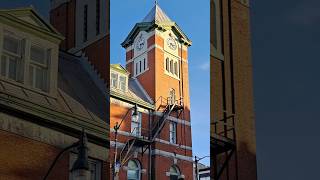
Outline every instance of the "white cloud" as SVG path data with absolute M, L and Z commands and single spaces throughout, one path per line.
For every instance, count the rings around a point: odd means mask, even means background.
M 203 63 L 198 67 L 202 70 L 206 70 L 204 71 L 210 70 L 210 61 L 207 61 Z

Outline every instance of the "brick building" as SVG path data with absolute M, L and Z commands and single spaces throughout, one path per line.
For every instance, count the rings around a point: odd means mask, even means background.
M 107 84 L 109 81 L 109 64 L 110 54 L 109 43 L 110 39 L 109 30 L 109 13 L 110 11 L 109 0 L 51 0 L 50 21 L 53 26 L 64 36 L 67 38 L 60 44 L 61 49 L 70 53 L 87 58 L 95 70 Z
M 253 100 L 252 73 L 251 48 L 250 37 L 250 20 L 249 22 L 250 13 L 249 0 L 211 0 L 211 96 L 211 156 L 212 178 L 216 179 L 243 180 L 257 180 L 256 159 L 255 126 Z
M 188 48 L 192 43 L 175 22 L 169 18 L 159 6 L 160 5 L 156 4 L 142 21 L 137 23 L 121 45 L 126 51 L 126 66 L 124 67 L 118 64 L 111 65 L 110 82 L 110 105 L 111 109 L 110 116 L 110 126 L 115 128 L 111 128 L 111 134 L 110 138 L 111 142 L 110 156 L 112 163 L 116 162 L 115 169 L 115 177 L 121 179 L 134 179 L 138 180 L 157 179 L 182 179 L 193 180 L 193 174 L 192 145 L 191 138 L 190 107 L 188 70 Z
M 106 112 L 107 106 L 106 100 L 107 96 L 106 84 L 92 68 L 87 59 L 81 56 L 76 56 L 69 52 L 59 50 L 59 46 L 64 37 L 54 28 L 37 14 L 33 8 L 24 8 L 22 9 L 0 10 L 0 115 L 0 179 L 11 180 L 31 180 L 43 179 L 51 164 L 62 149 L 68 147 L 79 139 L 82 129 L 87 133 L 89 153 L 89 166 L 92 180 L 108 179 L 109 167 L 108 159 L 109 143 L 109 125 Z M 77 149 L 73 148 L 62 155 L 52 170 L 48 179 L 62 180 L 69 179 L 74 179 L 70 171 L 78 153 Z

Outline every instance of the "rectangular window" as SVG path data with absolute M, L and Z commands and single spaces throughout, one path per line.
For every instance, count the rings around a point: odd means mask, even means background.
M 96 0 L 96 35 L 99 35 L 100 33 L 100 0 Z
M 88 39 L 88 5 L 85 5 L 84 8 L 84 14 L 83 19 L 84 17 L 83 22 L 83 40 L 85 43 Z
M 118 88 L 118 74 L 114 73 L 111 73 L 111 87 L 114 88 Z
M 32 45 L 30 49 L 30 57 L 29 76 L 29 81 L 31 86 L 35 88 L 40 89 L 44 91 L 48 91 L 48 63 L 50 59 L 51 53 L 51 51 L 34 45 Z
M 169 131 L 170 139 L 170 143 L 172 143 L 176 144 L 177 142 L 177 123 L 175 122 L 170 122 L 170 131 L 169 129 L 170 133 Z
M 1 75 L 7 78 L 12 80 L 17 81 L 19 80 L 18 75 L 20 69 L 22 65 L 22 44 L 21 40 L 15 38 L 10 36 L 4 36 L 3 41 L 3 53 L 1 57 L 0 70 L 1 68 Z
M 120 76 L 119 80 L 120 88 L 121 91 L 126 91 L 126 77 L 124 76 Z
M 210 5 L 211 11 L 210 10 L 211 24 L 211 33 L 210 31 L 211 37 L 210 42 L 213 55 L 215 57 L 222 60 L 223 58 L 223 49 L 222 45 L 223 37 L 222 27 L 221 8 L 221 1 L 219 0 L 213 0 Z
M 135 66 L 135 75 L 138 75 L 138 63 L 136 61 Z
M 140 136 L 141 134 L 141 127 L 142 113 L 140 112 L 138 112 L 138 116 L 132 116 L 131 124 L 131 134 L 134 136 Z M 132 115 L 133 115 L 134 110 L 133 112 L 132 110 Z

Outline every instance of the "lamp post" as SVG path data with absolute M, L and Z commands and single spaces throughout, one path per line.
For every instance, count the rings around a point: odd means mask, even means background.
M 118 175 L 120 168 L 120 162 L 118 162 L 117 157 L 117 144 L 118 138 L 117 140 L 118 134 L 118 130 L 120 129 L 121 125 L 131 110 L 134 110 L 132 116 L 132 117 L 136 118 L 138 115 L 137 104 L 135 104 L 132 108 L 128 109 L 128 110 L 121 120 L 120 125 L 117 121 L 114 127 L 115 133 L 115 149 L 114 156 L 113 173 L 113 178 L 114 180 L 118 180 L 119 178 L 119 173 Z
M 73 148 L 77 147 L 78 151 L 78 155 L 77 159 L 73 165 L 72 169 L 71 170 L 72 175 L 75 179 L 76 180 L 89 180 L 90 178 L 90 174 L 88 162 L 88 155 L 87 138 L 86 134 L 83 129 L 81 135 L 81 136 L 78 142 L 74 143 L 71 145 L 65 148 L 57 155 L 55 159 L 51 165 L 44 178 L 43 179 L 43 180 L 47 180 L 48 177 L 53 168 L 61 156 L 67 151 Z
M 199 161 L 205 158 L 210 157 L 211 156 L 205 156 L 200 158 L 196 156 L 195 157 L 195 167 L 196 165 L 195 170 L 196 176 L 196 180 L 199 180 L 199 172 L 198 165 Z

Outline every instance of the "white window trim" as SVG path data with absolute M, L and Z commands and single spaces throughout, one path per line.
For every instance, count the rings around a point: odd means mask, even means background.
M 111 89 L 117 90 L 123 92 L 127 92 L 128 90 L 128 76 L 122 73 L 116 72 L 118 71 L 111 70 L 110 73 L 110 85 Z M 124 77 L 125 79 L 125 90 L 122 90 L 121 87 L 120 77 Z M 116 83 L 117 87 L 114 87 L 113 84 L 112 74 L 116 74 L 117 76 L 117 81 Z
M 49 58 L 47 61 L 47 75 L 46 90 L 43 90 L 35 87 L 29 83 L 30 81 L 29 72 L 30 66 L 32 63 L 37 65 L 39 64 L 31 62 L 30 58 L 31 60 L 30 54 L 32 44 L 33 45 L 41 47 L 47 50 L 51 50 L 54 48 L 41 43 L 38 42 L 34 39 L 32 39 L 18 35 L 10 30 L 6 29 L 2 28 L 4 29 L 0 29 L 1 33 L 0 34 L 0 45 L 0 57 L 3 55 L 4 51 L 3 49 L 4 37 L 7 36 L 17 39 L 21 41 L 20 44 L 19 50 L 21 55 L 18 57 L 21 60 L 20 65 L 21 65 L 20 70 L 23 71 L 21 77 L 22 75 L 22 78 L 20 82 L 18 77 L 16 80 L 14 80 L 9 78 L 5 76 L 5 77 L 1 76 L 3 80 L 4 80 L 13 84 L 25 87 L 34 91 L 44 93 L 48 95 L 51 91 L 50 89 L 51 85 L 50 72 L 51 74 L 50 62 L 52 59 L 53 54 L 51 53 Z M 13 53 L 7 52 L 5 53 L 10 55 Z M 17 56 L 13 54 L 12 56 Z M 16 70 L 19 71 L 19 69 Z
M 181 72 L 181 59 L 179 58 L 177 58 L 173 56 L 167 56 L 169 55 L 165 56 L 164 57 L 164 72 L 165 74 L 178 80 L 180 80 Z M 177 75 L 174 73 L 175 70 L 174 69 L 174 64 L 177 63 L 177 72 L 178 70 Z M 166 68 L 167 59 L 169 59 L 169 68 L 168 66 L 169 71 Z M 173 64 L 172 70 L 173 68 L 173 72 L 172 72 L 170 72 L 170 70 L 171 66 L 170 61 L 173 61 L 172 66 Z
M 149 70 L 148 62 L 147 53 L 146 51 L 145 53 L 143 53 L 140 55 L 134 58 L 133 63 L 133 71 L 134 77 L 136 77 L 144 73 Z M 141 66 L 142 67 L 144 66 L 143 61 L 144 59 L 145 61 L 145 68 L 141 68 L 144 70 L 140 70 L 140 63 L 140 61 L 142 65 Z M 140 71 L 141 72 L 137 72 L 138 68 L 137 70 L 137 63 Z

